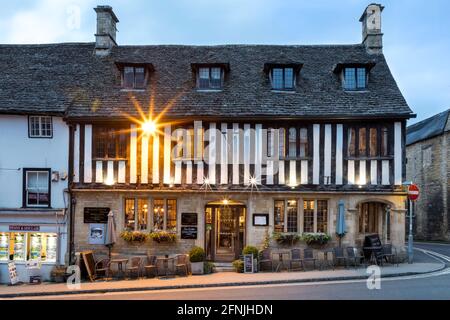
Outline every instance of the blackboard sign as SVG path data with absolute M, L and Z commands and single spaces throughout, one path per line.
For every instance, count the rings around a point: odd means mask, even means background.
M 197 227 L 181 227 L 181 239 L 197 239 Z
M 244 273 L 253 273 L 254 271 L 253 266 L 253 254 L 248 254 L 243 256 L 244 260 Z
M 196 226 L 197 224 L 197 213 L 182 213 L 181 222 L 182 225 Z
M 380 238 L 378 234 L 372 234 L 374 235 L 369 235 L 365 236 L 364 245 L 363 251 L 366 259 L 370 259 L 372 254 L 373 253 L 377 260 L 381 260 L 382 250 L 382 244 Z
M 95 208 L 85 207 L 84 210 L 84 223 L 99 223 L 106 224 L 107 222 L 108 213 L 110 212 L 110 208 Z
M 82 263 L 83 263 L 88 274 L 90 281 L 94 281 L 96 277 L 95 272 L 95 260 L 92 251 L 84 251 L 86 252 L 81 252 L 80 256 L 83 261 Z

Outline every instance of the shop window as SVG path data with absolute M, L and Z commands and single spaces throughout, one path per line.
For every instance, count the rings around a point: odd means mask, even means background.
M 284 200 L 276 200 L 274 203 L 274 228 L 275 232 L 284 232 L 284 204 L 285 204 Z
M 328 200 L 304 200 L 303 206 L 304 210 L 304 217 L 303 232 L 308 233 L 328 233 Z
M 158 231 L 164 230 L 170 232 L 176 232 L 177 222 L 177 199 L 155 199 L 153 203 L 153 230 Z
M 274 200 L 274 232 L 298 232 L 298 219 L 297 200 L 293 199 L 294 200 Z
M 313 233 L 314 231 L 314 216 L 315 204 L 314 200 L 305 200 L 304 203 L 304 223 L 303 232 L 308 233 Z
M 24 207 L 50 207 L 50 169 L 43 170 L 35 169 L 23 169 L 24 173 L 24 199 L 23 201 Z
M 130 230 L 146 230 L 148 221 L 148 200 L 144 198 L 129 198 L 125 200 L 125 229 Z
M 0 233 L 0 261 L 6 261 L 13 260 L 17 262 L 24 262 L 30 260 L 39 260 L 42 262 L 47 262 L 52 263 L 56 262 L 57 254 L 57 235 L 53 233 Z
M 287 232 L 297 232 L 298 219 L 297 208 L 297 201 L 295 200 L 288 200 L 287 203 Z
M 97 159 L 123 159 L 127 158 L 128 136 L 127 132 L 124 129 L 106 126 L 94 126 L 93 131 L 93 157 Z

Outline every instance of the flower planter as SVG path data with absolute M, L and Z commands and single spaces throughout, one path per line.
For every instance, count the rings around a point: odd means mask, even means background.
M 204 272 L 204 263 L 203 261 L 201 262 L 191 262 L 191 270 L 193 275 L 202 275 Z

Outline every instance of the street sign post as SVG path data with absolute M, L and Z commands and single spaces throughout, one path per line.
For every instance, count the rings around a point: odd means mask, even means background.
M 409 210 L 409 226 L 408 247 L 408 263 L 412 265 L 413 259 L 413 221 L 414 203 L 419 197 L 420 192 L 418 186 L 412 183 L 413 184 L 410 184 L 408 188 Z

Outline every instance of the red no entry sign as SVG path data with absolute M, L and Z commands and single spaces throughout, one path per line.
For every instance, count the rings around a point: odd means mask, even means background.
M 413 184 L 409 186 L 408 191 L 408 198 L 412 201 L 414 201 L 418 199 L 419 195 L 419 189 L 417 185 Z

